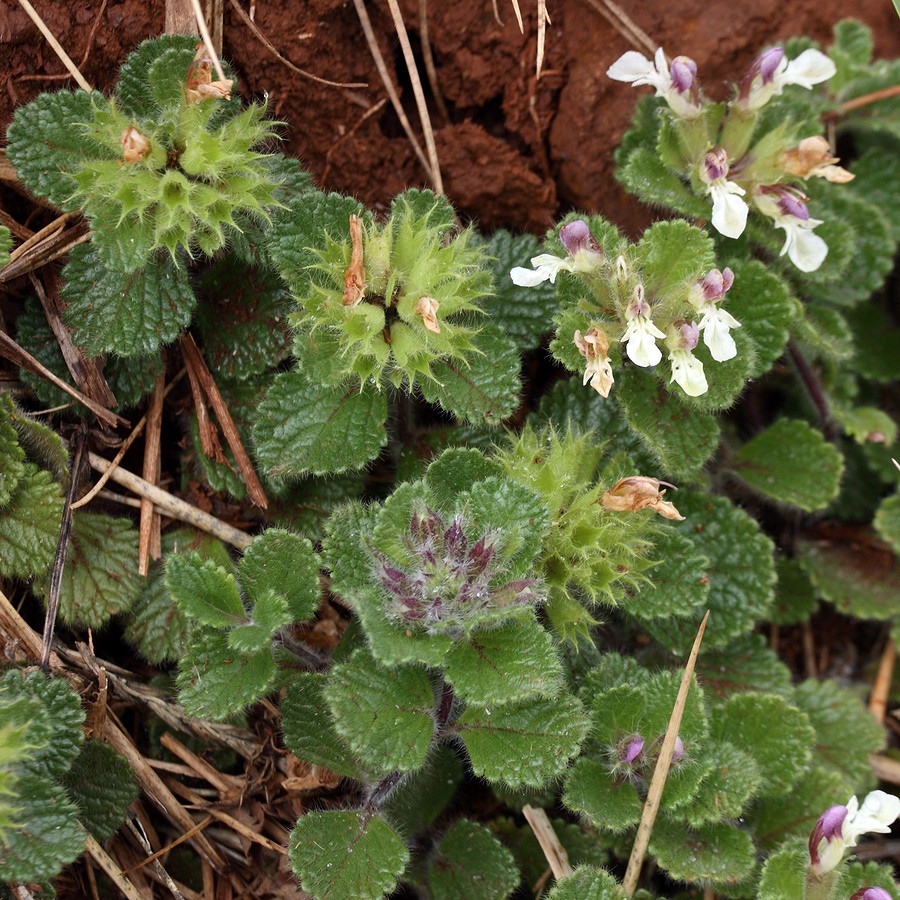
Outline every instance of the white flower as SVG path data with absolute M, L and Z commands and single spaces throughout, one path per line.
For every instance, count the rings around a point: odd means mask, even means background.
M 561 258 L 548 254 L 541 254 L 531 259 L 532 270 L 521 267 L 514 267 L 510 272 L 511 279 L 517 286 L 528 287 L 535 286 L 549 280 L 551 284 L 555 283 L 556 277 L 560 271 L 574 271 L 575 261 L 572 257 Z
M 625 332 L 620 340 L 627 343 L 626 350 L 628 357 L 637 365 L 643 367 L 655 366 L 662 360 L 662 353 L 656 345 L 656 339 L 662 339 L 666 336 L 650 319 L 650 308 L 643 300 L 643 286 L 638 284 L 635 289 L 635 298 L 626 311 L 628 322 Z
M 729 169 L 726 151 L 721 147 L 714 147 L 705 157 L 700 166 L 700 177 L 707 185 L 707 192 L 712 198 L 712 224 L 724 237 L 739 238 L 745 228 L 749 210 L 747 203 L 741 198 L 747 193 L 741 186 L 727 179 Z
M 612 370 L 607 356 L 609 343 L 605 334 L 596 328 L 591 328 L 584 336 L 577 329 L 574 334 L 574 342 L 578 350 L 587 359 L 587 364 L 583 378 L 583 384 L 587 385 L 589 380 L 592 388 L 605 398 L 608 396 L 614 380 Z
M 703 363 L 693 355 L 692 351 L 685 349 L 671 350 L 669 358 L 672 369 L 672 376 L 671 381 L 677 382 L 688 396 L 695 397 L 706 393 L 708 389 L 708 383 L 704 371 Z
M 702 110 L 701 105 L 692 100 L 693 77 L 696 73 L 696 66 L 693 61 L 685 57 L 677 57 L 673 63 L 675 78 L 670 70 L 663 48 L 657 48 L 654 62 L 636 51 L 629 51 L 622 55 L 607 71 L 607 76 L 617 81 L 628 82 L 635 86 L 650 85 L 656 89 L 656 96 L 663 97 L 676 115 L 687 118 L 696 117 Z
M 890 833 L 892 824 L 900 814 L 900 798 L 877 790 L 868 794 L 861 808 L 856 797 L 851 797 L 846 806 L 835 806 L 828 809 L 819 819 L 810 836 L 809 843 L 810 867 L 815 874 L 820 877 L 836 868 L 843 856 L 845 849 L 855 847 L 860 836 L 866 833 Z
M 779 255 L 787 254 L 792 262 L 800 271 L 807 272 L 815 271 L 821 266 L 828 254 L 828 247 L 825 241 L 811 230 L 824 221 L 810 218 L 805 204 L 796 190 L 782 185 L 760 186 L 754 200 L 757 208 L 763 213 L 773 219 L 775 226 L 785 231 L 785 241 Z
M 720 307 L 710 304 L 702 313 L 698 327 L 702 333 L 704 342 L 709 349 L 714 360 L 721 362 L 734 358 L 737 354 L 736 344 L 730 333 L 730 329 L 740 328 L 741 324 L 729 313 Z
M 774 96 L 780 95 L 787 85 L 798 85 L 808 89 L 833 77 L 836 72 L 836 67 L 833 61 L 819 50 L 807 49 L 792 61 L 786 58 L 783 48 L 775 47 L 763 53 L 753 64 L 742 82 L 740 94 L 740 103 L 745 109 L 754 110 L 761 108 Z

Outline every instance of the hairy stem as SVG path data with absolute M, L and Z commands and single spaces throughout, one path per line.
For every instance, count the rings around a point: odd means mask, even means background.
M 821 382 L 794 341 L 788 343 L 788 353 L 798 372 L 808 394 L 819 414 L 826 439 L 833 442 L 836 436 L 827 399 Z

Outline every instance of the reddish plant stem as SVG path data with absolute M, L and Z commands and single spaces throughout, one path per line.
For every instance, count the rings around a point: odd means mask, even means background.
M 805 388 L 821 419 L 824 435 L 828 441 L 832 442 L 836 439 L 836 434 L 832 420 L 829 406 L 821 382 L 794 341 L 789 341 L 787 349 L 790 357 L 800 376 Z

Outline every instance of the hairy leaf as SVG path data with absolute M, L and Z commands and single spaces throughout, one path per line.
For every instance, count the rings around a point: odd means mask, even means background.
M 755 864 L 756 852 L 751 835 L 733 826 L 723 823 L 685 830 L 683 823 L 662 815 L 656 822 L 650 844 L 650 849 L 661 868 L 676 880 L 694 882 L 709 880 L 724 881 L 739 881 L 751 872 Z
M 310 381 L 300 372 L 288 372 L 277 376 L 259 410 L 259 416 L 254 429 L 258 458 L 269 474 L 277 477 L 333 473 L 360 468 L 378 455 L 386 440 L 387 401 L 385 395 L 366 388 L 360 390 L 348 384 L 341 386 L 324 386 Z
M 180 662 L 176 681 L 179 699 L 188 714 L 221 720 L 239 712 L 266 694 L 270 690 L 276 674 L 275 664 L 269 650 L 247 656 L 240 656 L 229 646 L 226 634 L 220 631 L 195 629 L 192 633 L 187 653 Z
M 0 515 L 0 573 L 5 577 L 28 578 L 44 572 L 50 565 L 53 559 L 62 515 L 63 499 L 61 488 L 53 479 L 50 473 L 26 461 L 23 473 L 8 504 Z
M 307 813 L 301 816 L 291 836 L 289 858 L 304 890 L 320 900 L 377 900 L 392 892 L 409 859 L 409 852 L 400 837 L 382 819 L 371 812 L 329 811 Z
M 577 760 L 566 778 L 563 802 L 569 808 L 586 816 L 592 824 L 605 831 L 621 832 L 637 824 L 641 817 L 642 803 L 633 785 L 627 781 L 616 782 L 612 777 L 608 766 L 586 757 L 582 757 Z
M 683 810 L 683 815 L 691 826 L 697 827 L 711 823 L 737 819 L 752 796 L 756 794 L 763 777 L 750 751 L 740 749 L 733 743 L 723 740 L 710 742 L 703 748 L 703 756 L 709 767 L 707 772 L 689 806 Z M 737 732 L 725 736 L 734 740 Z M 740 737 L 742 745 L 745 738 Z
M 579 702 L 573 696 L 563 695 L 553 700 L 538 699 L 486 709 L 470 706 L 454 725 L 469 753 L 473 770 L 480 776 L 512 786 L 540 787 L 548 780 L 564 773 L 570 759 L 576 754 L 588 728 L 588 721 Z
M 468 900 L 505 900 L 519 884 L 519 872 L 512 855 L 485 827 L 466 819 L 460 819 L 441 838 L 429 863 L 429 881 L 435 900 L 454 900 L 464 897 Z
M 83 745 L 79 754 L 61 781 L 79 809 L 79 822 L 100 842 L 111 838 L 122 824 L 132 803 L 136 798 L 138 793 L 129 763 L 109 745 L 96 740 L 89 740 Z
M 612 875 L 601 869 L 589 866 L 578 866 L 571 875 L 557 882 L 554 887 L 547 896 L 547 900 L 624 900 L 628 896 Z
M 195 552 L 171 555 L 167 562 L 166 581 L 168 589 L 179 608 L 204 625 L 219 626 L 235 625 L 246 620 L 246 616 L 236 581 L 235 576 L 213 560 L 205 559 Z
M 380 665 L 367 649 L 359 649 L 352 654 L 348 661 L 333 667 L 323 692 L 329 704 L 337 731 L 347 742 L 353 752 L 373 771 L 386 774 L 394 770 L 412 771 L 421 767 L 431 744 L 434 728 L 432 715 L 434 696 L 430 682 L 423 669 L 412 666 L 399 666 L 389 669 Z
M 806 511 L 824 508 L 838 493 L 843 467 L 843 459 L 839 451 L 818 432 L 801 420 L 780 419 L 770 427 L 753 438 L 738 451 L 731 460 L 731 468 L 746 483 L 767 497 L 796 506 Z
M 25 452 L 20 446 L 17 432 L 10 421 L 15 414 L 9 394 L 3 392 L 0 396 L 0 508 L 5 507 L 11 500 L 14 492 L 25 472 Z
M 767 645 L 764 635 L 759 634 L 743 635 L 724 647 L 705 649 L 698 659 L 697 672 L 702 681 L 706 697 L 723 700 L 736 691 L 759 691 L 788 695 L 791 691 L 791 674 L 789 669 Z
M 153 353 L 163 344 L 172 342 L 190 323 L 196 300 L 184 267 L 175 262 L 167 250 L 159 249 L 148 258 L 144 267 L 131 272 L 109 268 L 91 243 L 74 247 L 63 273 L 65 281 L 61 294 L 67 305 L 64 319 L 85 351 L 92 355 L 110 353 L 125 357 Z
M 876 531 L 883 540 L 890 544 L 896 555 L 900 555 L 900 495 L 895 494 L 884 499 L 877 510 L 873 524 Z

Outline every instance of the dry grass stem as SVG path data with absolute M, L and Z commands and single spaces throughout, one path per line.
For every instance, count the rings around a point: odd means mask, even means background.
M 585 0 L 589 5 L 609 22 L 636 49 L 643 52 L 653 58 L 658 45 L 638 26 L 623 9 L 611 0 Z
M 449 123 L 450 118 L 440 87 L 435 66 L 430 39 L 428 24 L 428 0 L 419 0 L 419 34 L 425 68 L 436 106 L 444 123 Z M 496 0 L 495 1 L 495 14 L 496 12 Z
M 88 223 L 82 220 L 77 222 L 70 228 L 60 231 L 53 232 L 31 247 L 15 259 L 11 259 L 0 271 L 0 284 L 5 283 L 34 271 L 69 253 L 75 247 L 91 239 Z
M 191 4 L 198 29 L 206 49 L 209 54 L 219 80 L 224 82 L 228 80 L 225 75 L 223 68 L 208 28 L 206 22 L 199 0 L 191 0 Z
M 161 374 L 158 378 L 148 405 L 145 443 L 142 476 L 150 483 L 158 486 L 161 472 L 160 456 L 163 401 L 165 390 L 165 375 Z M 139 574 L 145 578 L 149 573 L 151 560 L 159 559 L 161 555 L 161 542 L 160 517 L 151 501 L 142 497 L 139 531 Z
M 434 178 L 429 161 L 417 139 L 404 110 L 377 42 L 365 4 L 364 0 L 353 0 L 369 49 L 392 105 L 408 139 L 417 157 L 434 184 Z
M 650 784 L 641 819 L 636 834 L 623 883 L 624 890 L 628 897 L 633 896 L 647 850 L 670 767 L 700 647 L 710 614 L 708 610 L 700 625 L 682 677 L 677 696 Z
M 423 131 L 432 175 L 432 180 L 436 193 L 444 195 L 444 191 L 432 126 L 418 70 L 401 11 L 396 0 L 387 0 L 410 78 Z
M 521 11 L 518 0 L 511 0 L 517 22 L 520 32 L 524 34 L 524 25 L 522 16 Z
M 80 211 L 72 211 L 59 216 L 43 228 L 38 231 L 33 233 L 18 246 L 13 249 L 9 255 L 9 262 L 13 262 L 21 256 L 34 245 L 55 234 L 61 231 L 69 221 L 80 216 Z M 24 231 L 29 231 L 23 226 L 21 226 Z
M 526 804 L 523 808 L 523 813 L 539 844 L 554 876 L 558 881 L 571 875 L 573 871 L 568 859 L 567 851 L 561 843 L 544 809 L 536 808 Z
M 146 413 L 138 422 L 132 431 L 122 444 L 113 460 L 109 464 L 110 468 L 103 474 L 89 491 L 72 505 L 72 509 L 77 509 L 89 503 L 93 498 L 99 494 L 103 495 L 103 488 L 129 449 L 142 432 L 147 422 Z M 166 388 L 163 395 L 163 400 L 186 374 L 183 368 L 172 380 Z M 106 492 L 107 498 L 121 503 L 132 504 L 131 498 L 127 498 L 114 494 L 110 496 L 111 492 Z M 140 501 L 136 501 L 136 506 L 140 508 Z
M 268 508 L 268 500 L 264 490 L 229 410 L 203 357 L 191 334 L 184 334 L 180 340 L 180 345 L 189 373 L 193 373 L 202 388 L 205 397 L 213 408 L 228 444 L 232 452 L 240 474 L 246 484 L 249 497 L 253 503 L 263 509 Z
M 17 0 L 21 6 L 39 29 L 63 64 L 81 88 L 87 92 L 91 92 L 92 88 L 81 73 L 78 68 L 62 47 L 28 0 Z
M 125 487 L 142 497 L 147 497 L 163 512 L 171 517 L 200 529 L 241 550 L 246 549 L 252 542 L 252 536 L 233 527 L 160 488 L 149 484 L 142 478 L 120 467 L 113 469 L 111 462 L 91 452 L 89 458 L 91 466 L 100 473 L 111 471 L 110 478 L 121 486 Z
M 546 0 L 537 0 L 538 29 L 537 34 L 536 69 L 536 80 L 540 79 L 545 52 L 546 32 L 547 25 L 550 24 L 550 19 L 546 4 Z
M 86 840 L 86 851 L 105 873 L 128 900 L 144 900 L 143 896 L 131 881 L 125 878 L 118 864 L 100 845 L 92 835 L 88 834 Z
M 838 118 L 856 109 L 864 107 L 873 103 L 900 95 L 900 84 L 895 84 L 881 89 L 858 97 L 853 98 L 842 104 L 838 109 L 827 112 L 822 116 L 822 120 L 827 122 Z
M 345 83 L 332 81 L 315 75 L 297 66 L 281 54 L 262 32 L 249 15 L 243 9 L 236 0 L 228 0 L 231 6 L 241 20 L 262 45 L 289 69 L 302 77 L 326 86 L 345 89 L 350 88 L 367 88 L 368 84 L 364 82 Z
M 869 711 L 882 726 L 886 717 L 888 701 L 896 660 L 896 646 L 893 640 L 889 636 L 882 653 L 870 696 L 868 707 Z
M 174 881 L 159 861 L 154 857 L 151 845 L 138 819 L 133 820 L 129 818 L 126 821 L 126 825 L 146 852 L 152 855 L 150 861 L 154 862 L 154 867 L 157 873 L 162 879 L 176 900 L 185 900 L 183 893 L 179 890 Z M 131 871 L 136 867 L 132 867 Z

